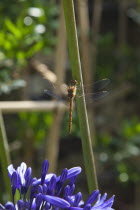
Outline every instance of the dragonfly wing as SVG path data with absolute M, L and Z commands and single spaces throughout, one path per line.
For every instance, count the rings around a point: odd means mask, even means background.
M 103 79 L 98 81 L 94 83 L 93 88 L 95 92 L 101 90 L 107 86 L 110 82 L 110 80 L 106 78 L 107 79 Z
M 90 84 L 83 85 L 85 94 L 87 94 L 91 92 L 97 92 L 103 89 L 110 83 L 110 79 L 105 78 L 105 79 L 100 80 L 96 82 L 94 82 Z M 77 85 L 77 89 L 80 91 L 78 92 L 82 92 L 81 85 L 80 85 L 78 87 Z
M 100 91 L 102 92 L 98 92 L 91 94 L 87 94 L 85 97 L 86 102 L 87 104 L 91 103 L 95 101 L 97 101 L 107 96 L 109 93 L 108 91 Z
M 63 102 L 64 105 L 65 103 L 65 106 L 69 107 L 69 103 L 66 97 L 65 98 L 64 100 L 62 96 L 55 93 L 49 90 L 44 90 L 44 93 L 52 97 L 52 98 L 57 100 Z
M 53 98 L 58 99 L 56 100 L 61 100 L 66 98 L 67 92 L 67 86 L 65 84 L 61 84 L 60 86 L 60 84 L 56 84 L 55 82 L 55 84 L 51 83 L 47 85 L 47 89 L 44 90 L 44 94 L 45 93 Z
M 44 90 L 44 94 L 45 93 L 50 96 L 58 100 L 61 100 L 63 98 L 61 96 L 57 94 L 50 90 Z
M 99 92 L 87 94 L 85 96 L 86 103 L 93 103 L 91 102 L 99 100 L 107 96 L 109 93 L 108 91 L 101 91 Z M 77 96 L 78 98 L 82 97 L 82 94 L 81 96 Z

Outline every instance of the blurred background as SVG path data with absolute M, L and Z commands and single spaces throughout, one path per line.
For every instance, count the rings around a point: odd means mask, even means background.
M 68 111 L 61 100 L 57 102 L 51 100 L 54 99 L 43 91 L 51 86 L 56 87 L 63 83 L 67 84 L 72 77 L 68 53 L 65 26 L 61 1 L 49 0 L 14 0 L 10 2 L 7 0 L 0 0 L 0 108 L 4 121 L 5 130 L 9 147 L 9 154 L 11 161 L 16 167 L 23 161 L 33 168 L 34 176 L 39 176 L 42 162 L 46 157 L 50 162 L 50 172 L 54 172 L 58 173 L 65 167 L 81 166 L 83 170 L 77 181 L 77 190 L 82 191 L 86 199 L 88 192 L 83 160 L 79 127 L 76 109 L 76 104 L 73 113 L 73 126 L 72 133 L 68 136 Z M 90 127 L 93 141 L 93 150 L 95 155 L 99 187 L 102 193 L 107 192 L 110 197 L 114 193 L 116 196 L 114 207 L 118 210 L 125 209 L 139 210 L 140 202 L 140 128 L 140 110 L 139 108 L 140 96 L 139 92 L 140 88 L 140 53 L 140 0 L 74 0 L 82 68 L 84 83 L 91 84 L 104 78 L 110 78 L 110 85 L 105 88 L 109 91 L 109 95 L 96 102 L 88 106 L 88 111 Z M 2 167 L 0 167 L 0 201 L 6 201 L 6 194 L 3 180 Z M 61 94 L 60 88 L 54 88 L 56 93 Z

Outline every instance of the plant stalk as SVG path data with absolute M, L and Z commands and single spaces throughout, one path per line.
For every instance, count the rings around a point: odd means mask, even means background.
M 83 155 L 85 164 L 85 168 L 86 172 L 88 185 L 89 191 L 90 193 L 94 190 L 98 188 L 96 173 L 95 163 L 92 148 L 90 133 L 88 121 L 86 106 L 84 94 L 83 82 L 82 75 L 80 58 L 79 53 L 78 40 L 77 36 L 76 25 L 74 7 L 73 0 L 63 0 L 63 4 L 65 19 L 66 28 L 67 32 L 68 43 L 70 59 L 73 79 L 77 80 L 78 84 L 82 85 L 81 86 L 83 97 L 79 98 L 76 99 L 77 105 L 78 115 L 80 128 L 81 134 L 82 143 Z
M 11 199 L 12 200 L 11 188 L 10 185 L 10 180 L 9 180 L 7 168 L 10 163 L 11 163 L 10 158 L 9 149 L 7 140 L 6 133 L 4 125 L 4 123 L 1 111 L 0 112 L 0 161 L 2 169 L 2 174 L 5 186 L 6 192 L 7 194 L 8 192 L 8 199 Z

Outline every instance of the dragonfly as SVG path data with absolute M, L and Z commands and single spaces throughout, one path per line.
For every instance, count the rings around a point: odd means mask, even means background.
M 86 103 L 90 103 L 96 100 L 98 100 L 108 95 L 108 91 L 104 91 L 101 89 L 104 89 L 110 82 L 110 80 L 108 79 L 104 79 L 97 81 L 97 82 L 86 85 L 83 85 L 84 90 L 84 94 L 86 102 Z M 63 93 L 67 96 L 67 99 L 69 99 L 69 118 L 68 129 L 68 133 L 70 134 L 72 130 L 72 118 L 73 108 L 73 104 L 75 97 L 78 98 L 83 97 L 82 90 L 82 86 L 77 84 L 79 83 L 75 80 L 70 80 L 69 85 L 62 88 Z M 59 95 L 49 88 L 43 91 L 48 95 L 52 97 L 57 99 L 58 100 L 62 100 L 62 96 Z M 91 90 L 94 89 L 94 92 L 89 92 L 89 90 Z M 53 85 L 53 87 L 56 87 L 56 85 Z

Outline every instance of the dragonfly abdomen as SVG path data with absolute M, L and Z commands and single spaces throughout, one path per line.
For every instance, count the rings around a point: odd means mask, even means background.
M 71 80 L 70 83 L 69 87 L 67 91 L 68 91 L 69 105 L 69 135 L 71 133 L 72 127 L 72 117 L 73 105 L 73 101 L 76 94 L 76 87 L 77 81 L 75 80 Z
M 72 128 L 72 116 L 73 102 L 73 98 L 70 98 L 69 103 L 69 128 L 68 129 L 70 135 Z

